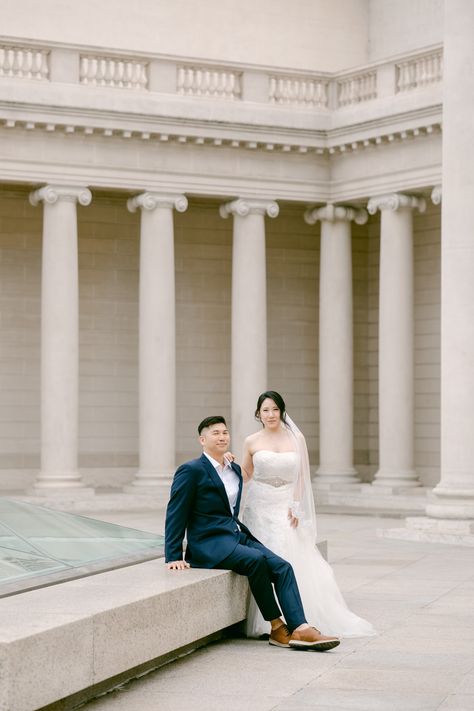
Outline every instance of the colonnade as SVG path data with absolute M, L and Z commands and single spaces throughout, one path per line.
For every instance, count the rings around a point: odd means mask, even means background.
M 78 419 L 78 319 L 77 204 L 88 205 L 93 197 L 87 188 L 49 185 L 30 195 L 31 204 L 44 203 L 42 284 L 41 469 L 34 487 L 37 492 L 73 490 L 79 495 L 93 493 L 83 485 L 77 465 Z M 146 493 L 168 487 L 175 464 L 175 350 L 174 211 L 183 212 L 188 208 L 186 196 L 146 192 L 128 200 L 128 210 L 141 212 L 140 235 L 139 326 L 139 468 L 127 490 Z M 394 491 L 402 487 L 419 485 L 414 466 L 414 384 L 413 211 L 426 208 L 423 198 L 397 194 L 370 198 L 367 212 L 381 211 L 379 364 L 380 465 L 373 484 Z M 329 205 L 307 209 L 304 218 L 309 225 L 321 221 L 319 368 L 320 372 L 320 460 L 315 479 L 320 487 L 359 483 L 353 461 L 353 344 L 351 223 L 364 224 L 368 218 L 366 209 Z M 220 208 L 221 217 L 233 219 L 232 294 L 232 424 L 234 441 L 241 441 L 254 427 L 252 412 L 256 394 L 267 387 L 267 347 L 265 217 L 277 218 L 280 209 L 275 201 L 244 198 L 225 203 Z

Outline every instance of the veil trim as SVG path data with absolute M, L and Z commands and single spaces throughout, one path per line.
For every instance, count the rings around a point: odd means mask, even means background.
M 316 540 L 317 533 L 316 516 L 310 469 L 309 457 L 305 438 L 303 434 L 291 417 L 286 413 L 284 425 L 294 439 L 296 446 L 296 450 L 299 456 L 299 466 L 293 493 L 292 513 L 298 517 L 300 525 Z

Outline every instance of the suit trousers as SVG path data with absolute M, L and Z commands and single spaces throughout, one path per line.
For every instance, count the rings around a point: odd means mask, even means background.
M 214 568 L 231 570 L 248 578 L 251 591 L 265 621 L 280 618 L 282 612 L 290 632 L 300 625 L 306 622 L 305 616 L 295 576 L 291 564 L 278 556 L 264 546 L 259 542 L 252 539 L 244 533 L 240 531 L 240 540 L 233 552 Z M 275 593 L 280 605 L 279 607 L 275 598 Z

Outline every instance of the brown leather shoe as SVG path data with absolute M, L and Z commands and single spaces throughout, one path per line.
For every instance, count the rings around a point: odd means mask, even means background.
M 276 629 L 277 630 L 272 630 L 270 636 L 269 640 L 269 644 L 271 645 L 288 648 L 291 635 L 286 625 L 283 624 Z
M 323 636 L 320 631 L 313 627 L 302 630 L 293 632 L 289 640 L 288 646 L 295 649 L 311 649 L 315 651 L 326 651 L 335 648 L 340 644 L 340 640 L 335 637 Z

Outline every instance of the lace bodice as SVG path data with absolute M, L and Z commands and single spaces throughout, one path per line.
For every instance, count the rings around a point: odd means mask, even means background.
M 253 476 L 254 480 L 274 487 L 278 487 L 294 483 L 297 473 L 298 455 L 295 451 L 281 452 L 275 452 L 268 450 L 259 450 L 253 454 L 254 475 Z

